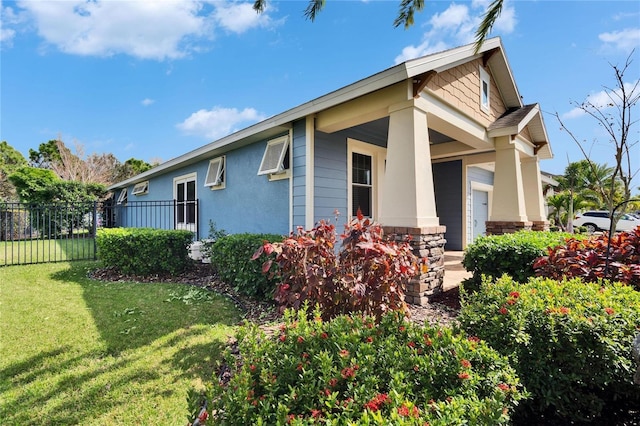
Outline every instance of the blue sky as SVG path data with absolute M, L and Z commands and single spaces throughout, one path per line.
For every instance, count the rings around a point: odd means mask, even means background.
M 41 143 L 59 137 L 70 147 L 81 144 L 86 154 L 110 152 L 122 161 L 132 157 L 150 161 L 165 161 L 252 124 L 387 68 L 404 60 L 471 42 L 476 26 L 489 1 L 428 1 L 410 29 L 392 27 L 400 1 L 329 0 L 313 24 L 302 16 L 307 1 L 270 1 L 263 15 L 256 15 L 249 2 L 191 0 L 125 0 L 1 1 L 2 15 L 0 63 L 0 137 L 25 155 Z M 615 86 L 611 64 L 622 66 L 632 49 L 636 49 L 625 79 L 631 85 L 640 78 L 640 3 L 636 1 L 513 1 L 508 2 L 491 35 L 501 36 L 517 84 L 525 103 L 540 102 L 555 158 L 541 162 L 542 170 L 561 174 L 568 162 L 583 159 L 578 147 L 560 128 L 553 114 L 558 113 L 599 163 L 613 164 L 612 147 L 594 121 L 574 113 L 571 102 L 596 101 L 604 86 Z M 631 153 L 634 170 L 640 169 L 640 144 Z M 638 141 L 637 126 L 632 139 Z

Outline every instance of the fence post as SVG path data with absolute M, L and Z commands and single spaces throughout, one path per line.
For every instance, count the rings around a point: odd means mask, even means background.
M 94 256 L 94 260 L 97 260 L 97 240 L 96 242 L 97 236 L 97 205 L 98 205 L 97 201 L 93 201 L 93 211 L 92 230 L 93 238 L 94 252 L 93 250 Z

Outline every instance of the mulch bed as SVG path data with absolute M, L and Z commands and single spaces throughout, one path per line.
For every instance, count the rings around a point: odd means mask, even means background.
M 188 269 L 178 275 L 164 274 L 157 274 L 149 276 L 124 275 L 111 268 L 104 268 L 93 270 L 88 274 L 91 278 L 103 281 L 114 282 L 167 283 L 167 282 L 194 285 L 220 294 L 231 300 L 243 313 L 244 320 L 252 321 L 261 325 L 266 325 L 279 322 L 281 318 L 274 303 L 256 301 L 240 294 L 230 286 L 219 279 L 212 269 L 210 265 L 194 261 Z M 433 296 L 429 305 L 425 306 L 409 305 L 410 319 L 419 324 L 434 324 L 447 325 L 454 321 L 460 309 L 460 305 L 458 288 L 455 287 L 445 292 Z

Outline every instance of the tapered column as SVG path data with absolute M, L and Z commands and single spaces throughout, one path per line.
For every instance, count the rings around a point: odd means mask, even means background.
M 439 225 L 439 220 L 436 213 L 435 198 L 427 122 L 427 116 L 424 106 L 420 107 L 422 102 L 418 99 L 391 106 L 390 112 L 385 176 L 382 188 L 384 203 L 381 208 L 380 221 L 383 225 L 416 228 Z
M 523 181 L 520 154 L 511 140 L 511 136 L 502 136 L 495 139 L 496 154 L 493 191 L 492 212 L 490 218 L 486 223 L 486 234 L 500 234 L 511 233 L 525 229 L 531 229 L 532 225 L 527 216 Z
M 521 160 L 523 182 L 527 219 L 534 222 L 546 221 L 546 217 L 540 172 L 539 162 L 537 157 L 529 157 Z
M 511 143 L 509 136 L 495 138 L 496 154 L 493 191 L 493 206 L 490 221 L 527 221 L 523 182 L 521 167 L 520 155 L 514 144 Z
M 417 99 L 394 105 L 389 109 L 390 115 L 385 174 L 384 176 L 381 212 L 379 221 L 383 225 L 386 234 L 403 241 L 409 236 L 414 254 L 425 262 L 425 269 L 417 276 L 405 284 L 407 303 L 423 305 L 427 303 L 430 296 L 442 291 L 444 272 L 444 251 L 446 227 L 439 225 L 436 209 L 426 110 L 423 100 Z

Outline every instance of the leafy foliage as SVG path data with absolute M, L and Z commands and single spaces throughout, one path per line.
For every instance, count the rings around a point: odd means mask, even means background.
M 632 381 L 632 368 L 631 345 L 640 323 L 640 293 L 622 284 L 602 286 L 602 283 L 586 283 L 579 279 L 559 282 L 551 279 L 534 278 L 525 284 L 518 283 L 510 277 L 505 276 L 494 282 L 486 279 L 478 292 L 463 295 L 463 306 L 458 319 L 463 330 L 484 340 L 492 347 L 510 358 L 524 386 L 532 395 L 532 399 L 520 414 L 526 418 L 537 418 L 542 415 L 558 416 L 563 422 L 592 420 L 601 414 L 606 403 L 611 410 L 616 402 L 629 408 L 640 402 L 640 393 Z
M 222 280 L 232 286 L 241 294 L 258 299 L 272 299 L 278 280 L 277 276 L 269 277 L 262 273 L 261 265 L 270 257 L 266 254 L 261 257 L 259 262 L 251 262 L 253 254 L 266 242 L 274 242 L 281 241 L 283 236 L 274 234 L 250 234 L 246 233 L 228 235 L 217 238 L 211 249 L 210 256 L 212 266 Z
M 98 184 L 85 184 L 80 182 L 60 180 L 51 170 L 22 166 L 8 177 L 15 187 L 20 200 L 24 203 L 32 204 L 33 208 L 29 217 L 32 228 L 36 229 L 41 235 L 50 237 L 66 232 L 71 233 L 74 229 L 83 227 L 86 217 L 92 213 L 94 207 L 93 202 L 102 198 L 106 192 L 105 186 Z
M 408 242 L 399 243 L 383 239 L 382 227 L 360 216 L 346 226 L 339 252 L 335 251 L 336 239 L 335 225 L 322 221 L 310 231 L 298 230 L 298 234 L 289 237 L 279 244 L 264 244 L 256 253 L 255 257 L 265 253 L 277 253 L 275 261 L 282 280 L 277 289 L 275 297 L 282 312 L 287 308 L 299 309 L 306 300 L 313 305 L 318 305 L 325 319 L 352 312 L 360 312 L 380 318 L 388 310 L 405 310 L 404 287 L 406 281 L 418 273 L 418 262 Z M 262 268 L 265 272 L 270 270 L 272 261 L 268 260 Z
M 0 144 L 0 201 L 16 201 L 16 193 L 15 188 L 12 183 L 8 180 L 8 176 L 14 172 L 18 168 L 22 166 L 26 166 L 27 162 L 20 152 L 19 152 L 5 141 L 1 141 Z
M 533 265 L 536 275 L 556 279 L 579 277 L 588 282 L 595 282 L 601 279 L 606 278 L 631 285 L 640 291 L 640 226 L 633 231 L 621 232 L 613 235 L 610 243 L 611 249 L 609 261 L 609 272 L 606 271 L 606 261 L 609 239 L 607 235 L 593 236 L 587 239 L 569 238 L 564 245 L 548 249 L 548 254 L 537 259 Z
M 29 149 L 29 162 L 32 167 L 37 168 L 50 169 L 52 164 L 53 163 L 61 160 L 60 149 L 60 145 L 58 140 L 49 140 L 48 142 L 40 144 L 38 150 Z
M 546 254 L 548 248 L 561 244 L 572 235 L 567 233 L 531 231 L 522 231 L 510 234 L 485 236 L 478 238 L 467 247 L 463 260 L 463 264 L 466 270 L 473 273 L 472 277 L 464 281 L 464 288 L 468 291 L 475 291 L 481 283 L 483 274 L 492 277 L 499 277 L 506 273 L 519 282 L 524 282 L 529 278 L 535 276 L 533 265 L 536 259 Z
M 452 333 L 450 329 L 422 328 L 404 320 L 404 316 L 397 312 L 386 313 L 377 325 L 375 318 L 361 315 L 339 316 L 330 321 L 322 321 L 319 309 L 312 313 L 304 308 L 296 312 L 287 309 L 278 337 L 268 338 L 254 325 L 245 326 L 238 333 L 239 348 L 242 359 L 240 363 L 228 350 L 224 368 L 231 368 L 232 376 L 229 383 L 214 383 L 208 392 L 213 425 L 349 424 L 368 425 L 413 425 L 492 424 L 507 424 L 513 408 L 525 395 L 508 361 L 482 342 Z
M 8 177 L 16 188 L 21 202 L 36 204 L 57 203 L 67 203 L 95 201 L 104 197 L 106 193 L 106 189 L 102 184 L 88 183 L 84 183 L 72 181 L 62 181 L 52 170 L 24 166 L 19 168 Z
M 124 274 L 146 276 L 146 275 L 167 273 L 174 274 L 181 272 L 192 262 L 188 256 L 188 246 L 192 242 L 193 234 L 186 230 L 165 230 L 145 228 L 102 228 L 97 231 L 96 241 L 98 257 L 106 267 L 111 267 Z

